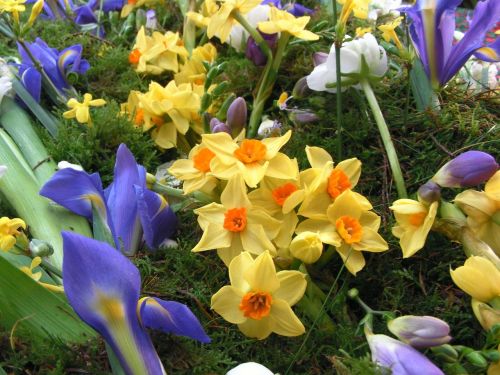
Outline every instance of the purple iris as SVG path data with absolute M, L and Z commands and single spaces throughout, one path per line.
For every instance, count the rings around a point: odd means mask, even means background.
M 163 197 L 146 188 L 146 172 L 143 166 L 137 164 L 133 155 L 125 145 L 121 144 L 117 151 L 113 183 L 103 191 L 101 179 L 97 173 L 92 174 L 67 168 L 60 170 L 42 187 L 40 194 L 50 199 L 77 214 L 92 220 L 95 213 L 100 216 L 102 222 L 107 223 L 109 230 L 113 236 L 117 248 L 121 249 L 124 254 L 131 255 L 136 252 L 144 239 L 149 248 L 155 249 L 172 236 L 176 229 L 177 221 L 175 215 Z
M 284 5 L 281 4 L 281 0 L 263 0 L 261 4 L 264 5 L 270 5 L 274 6 L 279 9 L 283 9 L 292 14 L 296 17 L 300 17 L 305 15 L 314 13 L 314 10 L 313 10 L 302 5 L 294 2 L 290 2 Z
M 401 11 L 407 13 L 412 22 L 410 26 L 410 33 L 415 47 L 429 77 L 434 87 L 444 86 L 460 69 L 471 56 L 476 53 L 479 58 L 483 57 L 490 61 L 498 61 L 500 56 L 500 45 L 498 40 L 488 46 L 484 47 L 484 39 L 486 34 L 500 18 L 500 0 L 484 0 L 478 1 L 468 30 L 459 42 L 454 43 L 455 21 L 455 10 L 462 0 L 417 0 L 414 6 L 401 9 Z
M 82 58 L 82 46 L 78 44 L 67 48 L 60 52 L 56 49 L 50 47 L 41 39 L 37 37 L 34 43 L 24 43 L 40 65 L 59 92 L 61 94 L 65 96 L 67 90 L 71 87 L 67 80 L 67 75 L 70 73 L 84 74 L 90 67 L 88 61 Z M 19 74 L 23 83 L 26 88 L 35 99 L 39 102 L 41 89 L 41 76 L 31 58 L 22 46 L 18 43 L 18 50 L 21 57 L 22 61 L 19 67 Z
M 130 260 L 108 244 L 70 232 L 62 232 L 64 257 L 63 262 L 63 276 L 65 293 L 71 305 L 80 318 L 101 334 L 113 351 L 127 375 L 137 374 L 152 375 L 164 374 L 165 371 L 146 329 L 149 328 L 192 338 L 204 343 L 211 342 L 198 320 L 187 306 L 174 301 L 166 301 L 151 297 L 140 298 L 141 277 L 139 271 Z

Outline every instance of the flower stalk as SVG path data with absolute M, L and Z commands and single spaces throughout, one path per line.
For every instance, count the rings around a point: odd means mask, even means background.
M 386 151 L 398 194 L 399 198 L 407 198 L 408 194 L 405 185 L 401 169 L 396 151 L 386 122 L 381 111 L 380 107 L 369 82 L 364 78 L 360 83 L 364 92 L 375 119 Z

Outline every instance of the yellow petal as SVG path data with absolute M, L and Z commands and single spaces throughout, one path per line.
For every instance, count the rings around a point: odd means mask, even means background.
M 245 280 L 243 276 L 246 270 L 251 267 L 254 261 L 253 257 L 248 252 L 244 252 L 234 258 L 230 263 L 229 268 L 229 276 L 231 285 L 237 289 L 246 293 L 246 292 L 250 291 L 250 286 Z
M 298 175 L 298 168 L 296 159 L 291 159 L 283 153 L 277 153 L 270 161 L 265 175 L 273 178 L 284 179 L 297 179 Z
M 270 317 L 273 323 L 272 328 L 273 332 L 283 336 L 292 337 L 301 335 L 305 332 L 305 328 L 302 323 L 295 314 L 292 310 L 289 304 L 283 300 L 277 299 L 278 300 L 273 300 Z
M 246 207 L 251 207 L 251 203 L 246 193 L 247 189 L 245 183 L 240 175 L 237 175 L 231 179 L 230 179 L 221 195 L 221 203 L 226 209 Z
M 322 242 L 334 246 L 340 246 L 341 242 L 342 242 L 340 237 L 337 233 L 334 227 L 331 222 L 327 220 L 307 219 L 300 223 L 296 229 L 296 233 L 300 233 L 306 231 L 318 233 L 319 236 Z
M 263 227 L 261 224 L 247 224 L 246 229 L 240 233 L 240 237 L 243 249 L 253 254 L 258 255 L 262 253 L 267 250 L 271 252 L 274 255 L 276 255 L 275 247 L 272 243 L 267 237 Z
M 375 231 L 368 227 L 362 227 L 362 236 L 360 241 L 356 243 L 352 243 L 351 246 L 356 250 L 361 251 L 361 250 L 373 252 L 379 252 L 384 251 L 388 249 L 388 245 L 386 241 Z
M 280 137 L 272 137 L 266 138 L 261 141 L 266 147 L 267 148 L 267 152 L 265 158 L 266 160 L 270 160 L 275 157 L 281 148 L 287 143 L 291 136 L 291 130 L 290 130 L 282 136 Z
M 262 179 L 266 173 L 267 169 L 268 169 L 269 161 L 264 162 L 266 163 L 261 164 L 257 162 L 246 164 L 242 164 L 244 163 L 238 161 L 237 164 L 238 168 L 246 183 L 249 187 L 253 188 L 257 186 L 257 185 Z
M 232 286 L 224 286 L 216 293 L 212 296 L 211 301 L 211 308 L 223 317 L 227 321 L 234 324 L 240 324 L 246 321 L 247 319 L 243 314 L 243 312 L 239 309 L 239 305 L 244 294 L 245 293 Z
M 294 233 L 299 220 L 296 214 L 292 210 L 292 212 L 288 214 L 283 216 L 281 227 L 278 234 L 274 240 L 278 248 L 288 248 L 290 244 L 293 234 Z
M 280 282 L 276 274 L 276 270 L 271 255 L 266 251 L 257 257 L 252 265 L 245 271 L 244 276 L 245 279 L 248 283 L 253 291 L 260 291 L 273 294 L 280 286 Z
M 497 171 L 488 181 L 485 186 L 485 192 L 489 198 L 498 201 L 496 202 L 500 202 L 500 171 Z
M 224 132 L 218 132 L 220 133 L 208 134 L 203 134 L 202 138 L 202 142 L 219 158 L 221 162 L 227 165 L 235 164 L 236 160 L 234 155 L 234 151 L 239 148 L 236 143 L 232 139 L 230 135 Z
M 87 123 L 89 120 L 89 111 L 88 107 L 84 106 L 80 106 L 76 108 L 76 118 L 78 122 L 83 123 Z
M 238 327 L 242 333 L 248 337 L 252 338 L 256 338 L 260 340 L 267 338 L 272 332 L 272 322 L 269 316 L 258 320 L 248 319 L 243 323 L 239 324 Z
M 487 259 L 477 256 L 472 256 L 466 260 L 464 265 L 454 270 L 450 270 L 451 277 L 456 285 L 474 298 L 482 302 L 487 302 L 496 297 L 500 297 L 500 271 Z
M 291 194 L 285 201 L 282 207 L 282 210 L 283 214 L 288 214 L 304 200 L 305 196 L 306 195 L 304 190 L 297 190 Z
M 240 236 L 233 236 L 232 242 L 230 247 L 217 249 L 217 254 L 227 267 L 229 267 L 230 264 L 233 259 L 237 256 L 241 254 L 244 250 L 241 244 Z
M 497 210 L 496 201 L 492 200 L 488 196 L 485 192 L 480 192 L 473 190 L 467 190 L 456 195 L 454 202 L 465 212 L 467 216 L 471 216 L 474 220 L 479 221 L 484 221 L 489 219 Z
M 319 147 L 306 146 L 305 150 L 307 157 L 308 161 L 312 168 L 322 168 L 329 162 L 333 162 L 331 155 L 325 150 Z
M 359 271 L 363 269 L 366 263 L 362 252 L 352 249 L 349 245 L 344 245 L 335 249 L 341 257 L 344 262 L 346 267 L 351 274 L 356 275 Z
M 274 292 L 273 299 L 279 299 L 283 300 L 290 306 L 294 305 L 304 296 L 305 290 L 307 286 L 306 275 L 301 272 L 297 271 L 281 271 L 277 273 L 280 284 L 280 286 L 278 290 Z
M 351 217 L 355 219 L 359 219 L 363 211 L 354 194 L 350 190 L 346 190 L 338 196 L 335 200 L 333 204 L 329 207 L 327 211 L 327 215 L 329 219 L 334 224 L 338 218 L 342 216 L 347 216 Z
M 204 232 L 200 240 L 196 246 L 192 250 L 192 252 L 196 252 L 216 249 L 229 247 L 231 245 L 232 233 L 226 230 L 219 224 L 209 223 Z
M 356 158 L 353 158 L 341 161 L 334 169 L 341 169 L 348 177 L 351 184 L 351 189 L 354 189 L 358 182 L 361 174 L 361 166 L 362 164 L 360 160 Z

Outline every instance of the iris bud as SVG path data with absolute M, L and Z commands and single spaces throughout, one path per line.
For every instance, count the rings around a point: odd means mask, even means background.
M 320 239 L 318 234 L 314 232 L 305 231 L 297 235 L 291 242 L 290 247 L 290 251 L 293 256 L 307 264 L 315 263 L 320 257 L 322 253 L 323 249 L 323 244 Z
M 247 107 L 245 99 L 241 97 L 237 97 L 231 104 L 227 110 L 226 121 L 227 126 L 229 127 L 234 135 L 238 134 L 245 126 L 247 121 Z
M 296 82 L 292 91 L 292 95 L 293 97 L 298 99 L 302 98 L 308 94 L 311 91 L 307 85 L 307 79 L 306 77 L 302 77 Z
M 319 118 L 316 114 L 305 110 L 290 110 L 290 119 L 295 123 L 300 125 L 302 124 L 306 124 L 317 121 Z
M 225 132 L 229 134 L 231 134 L 231 129 L 223 122 L 222 122 L 216 118 L 212 118 L 210 122 L 210 128 L 212 133 Z
M 29 245 L 29 249 L 33 257 L 46 257 L 52 255 L 54 252 L 53 248 L 48 242 L 34 238 L 30 241 Z
M 449 334 L 450 329 L 447 323 L 437 318 L 430 316 L 414 316 L 410 315 L 397 318 L 388 322 L 388 329 L 402 341 L 407 343 L 416 348 L 427 348 L 444 344 L 450 341 L 451 337 Z
M 499 166 L 493 157 L 485 152 L 477 151 L 469 151 L 461 154 L 444 165 L 434 176 L 431 180 L 443 187 L 469 187 L 478 185 L 486 181 L 498 170 Z
M 428 181 L 428 182 L 424 184 L 418 189 L 417 193 L 421 200 L 426 203 L 430 204 L 436 201 L 439 201 L 441 197 L 441 191 L 440 187 L 436 183 L 432 181 Z

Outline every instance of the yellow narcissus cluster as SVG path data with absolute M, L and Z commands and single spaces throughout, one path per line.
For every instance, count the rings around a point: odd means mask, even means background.
M 210 64 L 214 62 L 217 56 L 217 51 L 214 45 L 210 43 L 207 43 L 202 46 L 197 47 L 193 50 L 191 55 L 184 64 L 180 66 L 179 72 L 175 74 L 175 82 L 178 84 L 189 83 L 200 86 L 204 85 L 207 71 L 203 63 L 205 62 Z
M 136 42 L 129 55 L 129 62 L 134 65 L 135 69 L 138 73 L 145 73 L 158 75 L 166 71 L 178 72 L 180 64 L 190 55 L 184 46 L 179 34 L 168 31 L 164 34 L 155 31 L 151 36 L 146 35 L 144 25 L 139 31 L 137 35 Z

